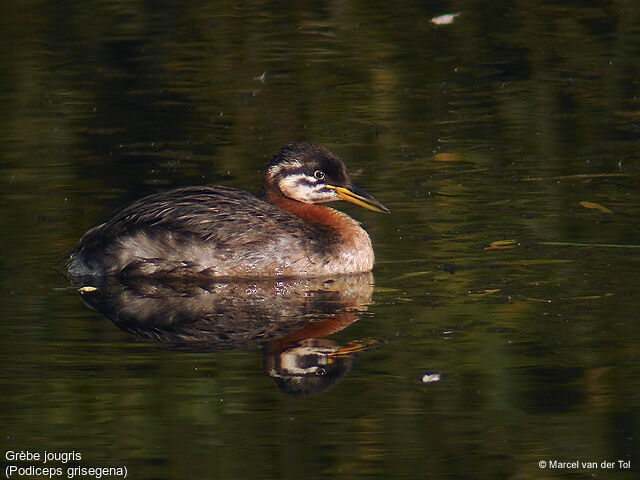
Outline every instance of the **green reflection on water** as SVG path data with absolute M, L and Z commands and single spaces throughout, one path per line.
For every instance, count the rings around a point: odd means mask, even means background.
M 81 450 L 87 465 L 126 464 L 135 478 L 264 478 L 336 477 L 409 478 L 434 477 L 539 478 L 600 473 L 539 470 L 539 459 L 603 461 L 631 458 L 634 471 L 614 472 L 617 479 L 637 475 L 639 407 L 637 302 L 639 259 L 633 246 L 640 244 L 637 148 L 640 14 L 634 4 L 461 3 L 436 5 L 342 2 L 314 5 L 200 3 L 3 2 L 0 108 L 0 210 L 5 226 L 0 233 L 3 318 L 1 403 L 3 449 Z M 326 393 L 298 400 L 282 394 L 264 373 L 259 350 L 210 354 L 175 351 L 156 344 L 140 344 L 86 307 L 53 268 L 84 231 L 127 202 L 144 194 L 179 185 L 217 182 L 258 191 L 261 166 L 282 145 L 299 137 L 320 143 L 342 155 L 357 182 L 392 209 L 389 218 L 344 206 L 370 230 L 377 251 L 376 288 L 368 314 L 332 339 L 377 338 L 382 345 L 363 353 L 347 378 Z M 433 27 L 432 16 L 460 11 L 452 25 Z M 516 239 L 512 249 L 485 250 L 493 241 Z M 579 205 L 587 200 L 612 210 L 611 216 Z M 440 372 L 440 382 L 422 384 L 424 372 Z M 612 248 L 576 245 L 613 244 Z

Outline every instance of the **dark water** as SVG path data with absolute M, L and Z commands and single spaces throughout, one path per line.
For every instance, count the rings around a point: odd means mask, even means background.
M 43 466 L 41 462 L 10 460 L 6 451 L 75 452 L 82 458 L 45 466 L 66 467 L 127 467 L 128 479 L 239 478 L 636 478 L 640 465 L 640 168 L 638 162 L 640 119 L 640 5 L 636 2 L 346 2 L 282 2 L 76 2 L 2 2 L 0 72 L 0 275 L 2 308 L 0 426 L 3 466 Z M 377 253 L 374 288 L 370 283 L 172 286 L 138 285 L 80 293 L 56 270 L 63 255 L 87 229 L 136 197 L 177 186 L 214 182 L 258 191 L 261 167 L 279 147 L 297 138 L 318 142 L 342 156 L 358 183 L 392 209 L 390 217 L 340 205 L 368 228 Z M 458 12 L 452 24 L 435 26 L 432 17 Z M 311 368 L 287 381 L 284 369 Z M 596 466 L 559 466 L 556 462 L 596 462 Z M 9 478 L 44 478 L 15 473 Z

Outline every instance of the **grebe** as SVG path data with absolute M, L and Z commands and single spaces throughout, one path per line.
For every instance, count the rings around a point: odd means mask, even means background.
M 264 200 L 240 189 L 218 186 L 187 187 L 147 196 L 129 205 L 108 221 L 89 230 L 69 255 L 68 270 L 72 276 L 104 276 L 111 275 L 185 277 L 197 276 L 247 278 L 319 276 L 367 272 L 373 268 L 374 254 L 369 236 L 360 225 L 346 214 L 319 204 L 342 199 L 373 211 L 389 213 L 386 207 L 352 183 L 341 160 L 321 146 L 299 141 L 286 146 L 272 158 L 264 173 Z

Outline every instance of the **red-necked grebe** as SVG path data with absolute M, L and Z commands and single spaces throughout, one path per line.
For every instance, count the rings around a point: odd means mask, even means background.
M 388 209 L 352 183 L 341 160 L 320 146 L 304 142 L 287 145 L 272 158 L 264 173 L 264 199 L 235 188 L 216 186 L 188 187 L 151 195 L 132 203 L 106 222 L 88 231 L 69 255 L 68 269 L 73 276 L 90 275 L 113 275 L 185 277 L 194 276 L 251 278 L 317 276 L 347 274 L 370 271 L 373 267 L 374 255 L 369 236 L 357 222 L 346 214 L 320 204 L 342 199 L 374 211 L 388 213 Z

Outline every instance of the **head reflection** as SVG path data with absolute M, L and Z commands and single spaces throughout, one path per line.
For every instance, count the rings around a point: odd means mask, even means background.
M 342 347 L 337 342 L 324 338 L 309 338 L 294 342 L 280 349 L 280 342 L 276 341 L 277 349 L 270 345 L 264 356 L 265 371 L 271 376 L 282 391 L 288 394 L 297 395 L 307 395 L 324 391 L 331 387 L 346 375 L 351 368 L 354 360 L 354 354 L 372 345 L 374 341 L 369 339 L 358 341 L 353 341 Z
M 283 392 L 295 395 L 306 395 L 325 391 L 346 375 L 353 365 L 355 355 L 373 344 L 373 340 L 352 340 L 343 345 L 326 337 L 347 327 L 358 319 L 358 314 L 366 309 L 371 300 L 373 278 L 370 272 L 362 275 L 338 277 L 330 279 L 301 279 L 191 283 L 142 279 L 123 280 L 115 278 L 74 279 L 74 283 L 81 285 L 80 294 L 85 303 L 109 319 L 121 329 L 142 340 L 166 343 L 177 349 L 212 353 L 221 350 L 262 348 L 264 368 Z

